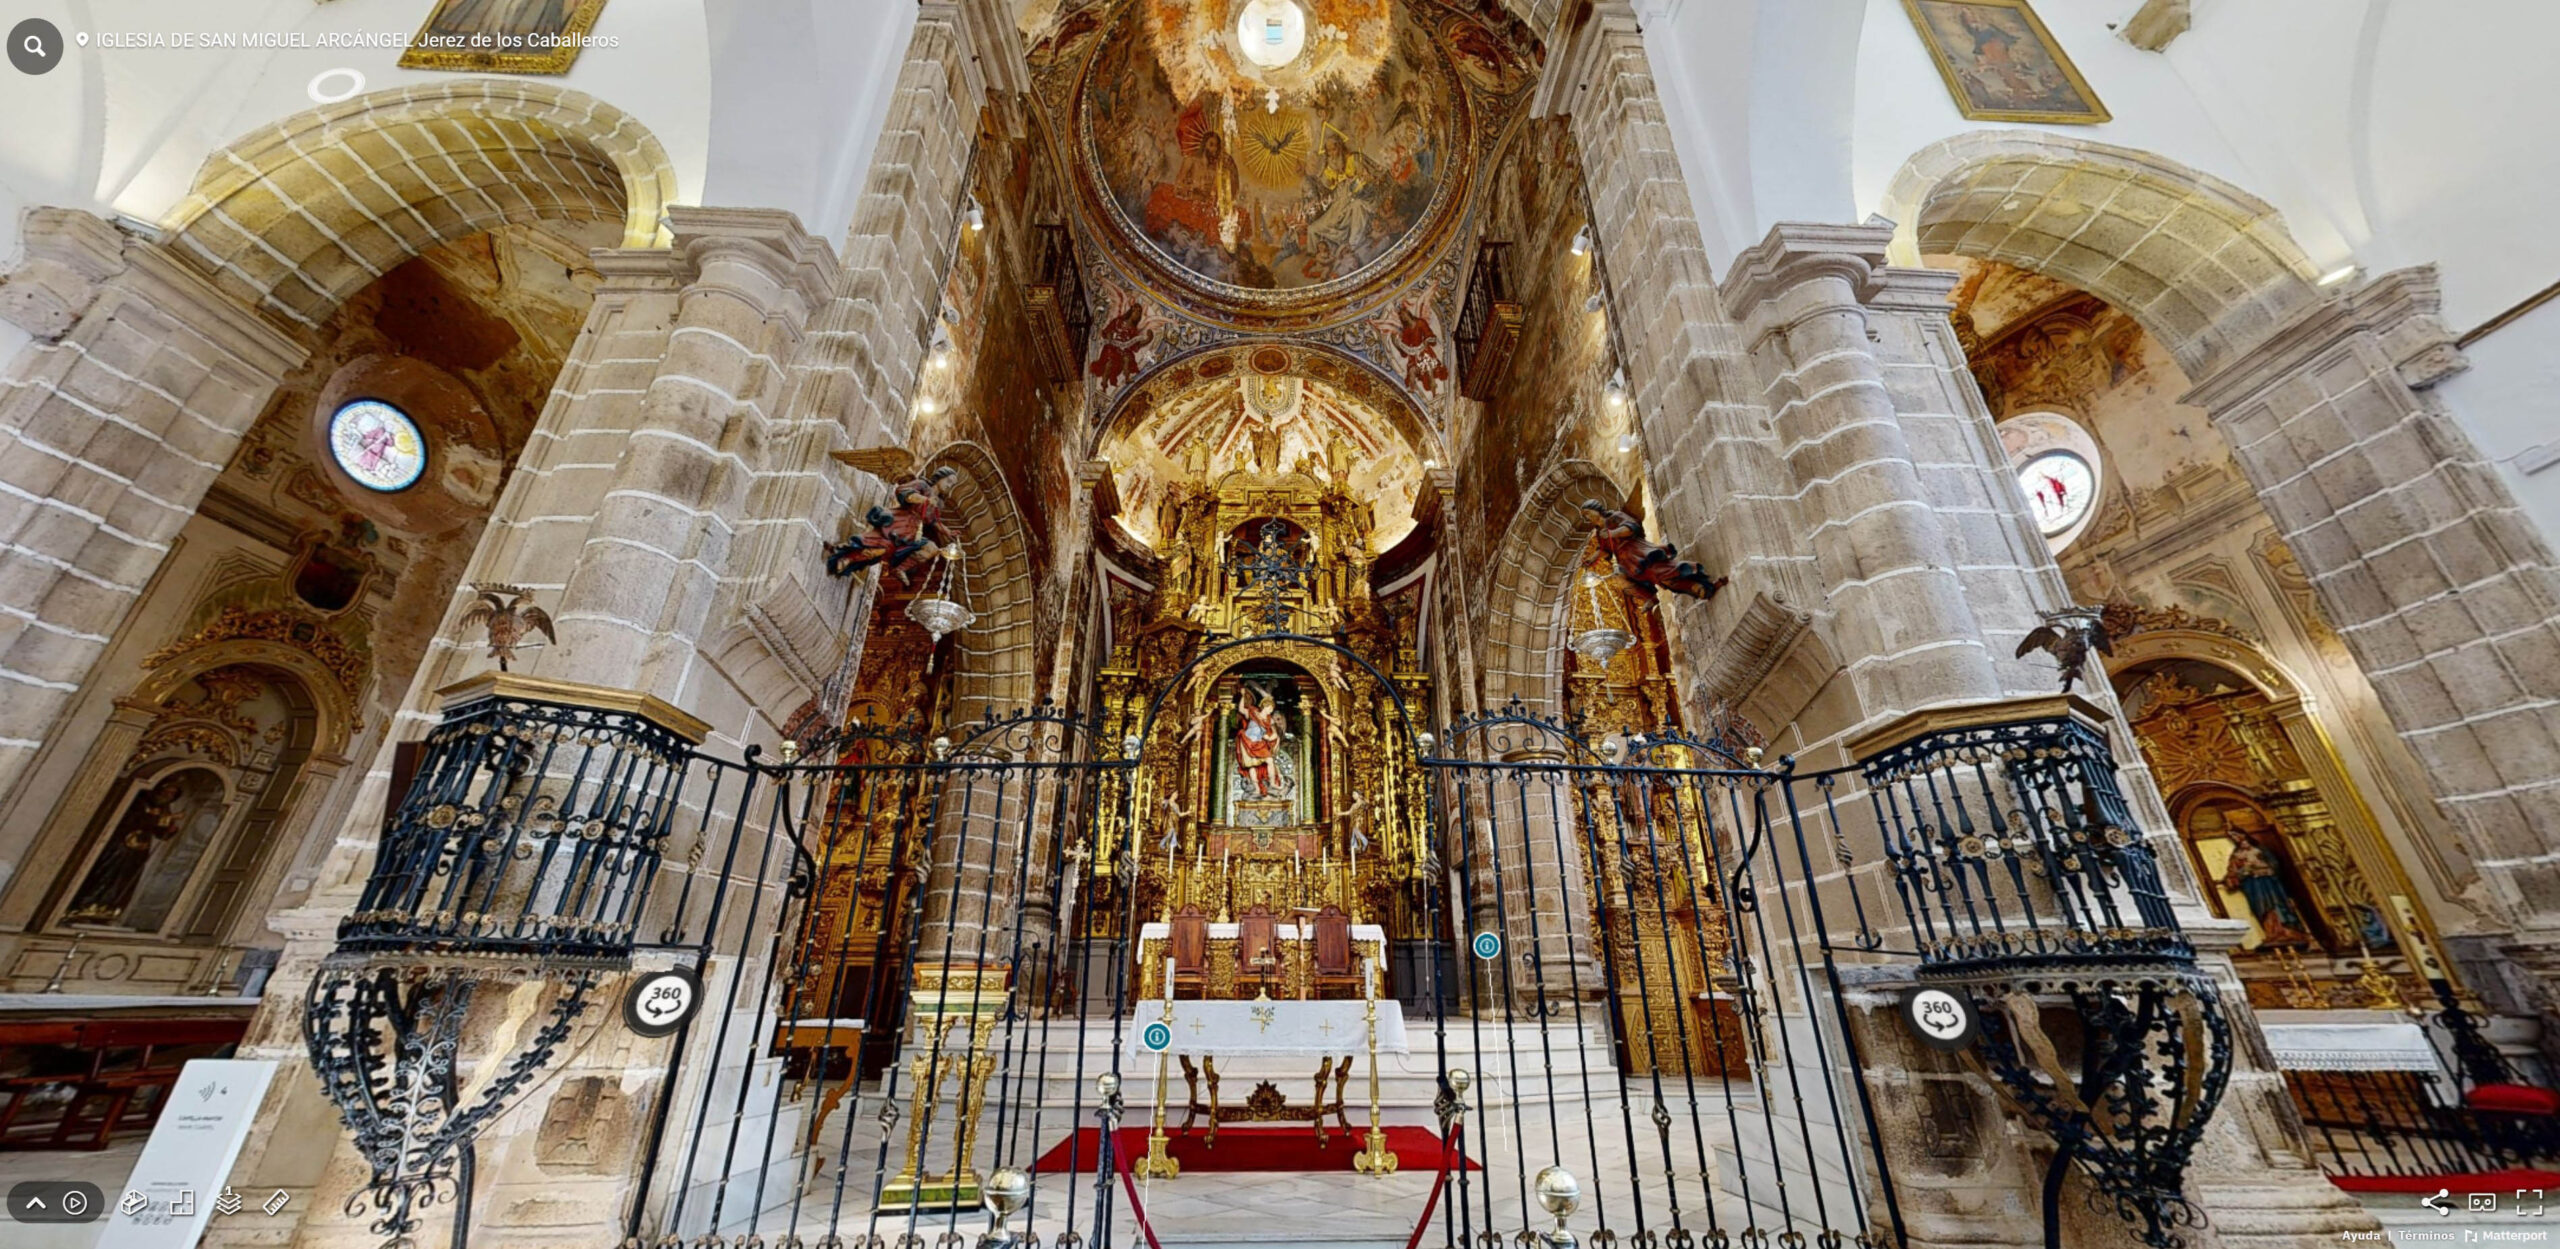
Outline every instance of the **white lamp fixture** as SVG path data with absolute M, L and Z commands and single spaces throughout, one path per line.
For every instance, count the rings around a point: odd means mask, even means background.
M 2324 288 L 2334 287 L 2351 281 L 2362 272 L 2361 265 L 2353 263 L 2349 263 L 2323 275 L 2317 279 L 2317 285 Z
M 1587 225 L 1577 231 L 1571 242 L 1571 254 L 1577 257 L 1587 256 L 1592 248 L 1592 239 Z
M 1248 0 L 1238 10 L 1236 37 L 1239 52 L 1248 63 L 1262 70 L 1276 70 L 1295 62 L 1305 50 L 1307 33 L 1305 13 L 1295 0 Z
M 923 592 L 908 604 L 905 613 L 909 619 L 925 629 L 937 645 L 949 633 L 968 628 L 978 616 L 958 599 L 966 592 L 961 549 L 955 544 L 942 549 L 938 565 L 943 579 L 937 587 L 929 573 Z
M 1600 577 L 1595 574 L 1584 577 L 1592 608 L 1594 627 L 1576 634 L 1568 641 L 1568 646 L 1577 656 L 1598 668 L 1603 668 L 1635 642 L 1634 636 L 1626 630 L 1606 627 L 1602 619 L 1599 592 Z
M 1613 409 L 1623 408 L 1628 403 L 1628 384 L 1622 367 L 1614 372 L 1604 388 L 1604 397 L 1608 405 Z
M 967 199 L 964 214 L 968 230 L 972 232 L 982 231 L 985 227 L 986 221 L 984 208 L 972 193 Z

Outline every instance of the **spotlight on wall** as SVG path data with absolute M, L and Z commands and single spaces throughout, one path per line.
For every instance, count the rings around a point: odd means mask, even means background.
M 1623 367 L 1614 372 L 1604 388 L 1604 399 L 1612 410 L 1624 409 L 1628 401 L 1628 387 Z
M 1629 432 L 1621 435 L 1617 440 L 1617 450 L 1623 454 L 1631 454 L 1636 452 L 1639 448 L 1640 443 L 1636 433 Z
M 2324 288 L 2334 287 L 2351 281 L 2362 272 L 2360 264 L 2350 263 L 2342 267 L 2325 274 L 2317 279 L 2317 285 Z
M 968 230 L 974 232 L 985 229 L 986 219 L 983 207 L 973 194 L 967 199 L 964 210 L 964 216 Z
M 1605 299 L 1601 292 L 1595 291 L 1584 300 L 1583 309 L 1586 314 L 1599 313 L 1605 306 Z
M 939 408 L 938 402 L 930 393 L 919 395 L 914 406 L 916 412 L 921 415 L 929 416 L 936 414 Z
M 945 326 L 937 325 L 929 350 L 930 364 L 937 369 L 948 368 L 955 354 L 955 346 Z
M 1426 459 L 1422 461 L 1422 467 L 1426 470 L 1435 470 L 1438 466 L 1436 459 Z
M 1577 257 L 1587 256 L 1590 252 L 1592 247 L 1592 240 L 1588 226 L 1586 226 L 1578 230 L 1571 243 L 1571 253 Z

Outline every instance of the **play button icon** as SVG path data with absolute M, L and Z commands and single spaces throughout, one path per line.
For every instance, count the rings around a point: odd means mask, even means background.
M 28 1181 L 11 1186 L 7 1198 L 8 1213 L 18 1221 L 28 1223 L 73 1224 L 92 1222 L 102 1214 L 105 1207 L 101 1190 L 94 1184 L 77 1181 Z

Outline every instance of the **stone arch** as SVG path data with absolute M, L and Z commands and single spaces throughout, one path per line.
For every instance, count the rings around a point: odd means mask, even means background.
M 952 674 L 951 718 L 956 721 L 976 719 L 990 712 L 1000 716 L 1029 707 L 1035 699 L 1033 574 L 1029 536 L 997 457 L 987 448 L 975 442 L 954 442 L 928 456 L 921 470 L 927 474 L 947 465 L 959 474 L 945 494 L 945 522 L 959 533 L 967 571 L 966 604 L 978 618 L 958 635 L 959 658 Z
M 274 669 L 293 678 L 311 701 L 314 721 L 311 749 L 314 756 L 334 756 L 350 742 L 357 727 L 357 689 L 349 688 L 341 675 L 306 649 L 288 643 L 254 638 L 235 638 L 189 648 L 155 668 L 135 686 L 128 698 L 156 705 L 163 702 L 197 676 L 225 667 L 245 665 Z
M 1627 491 L 1590 461 L 1569 458 L 1550 467 L 1532 486 L 1509 521 L 1495 555 L 1492 582 L 1486 593 L 1483 679 L 1486 704 L 1496 707 L 1516 697 L 1531 710 L 1550 711 L 1557 709 L 1561 674 L 1560 653 L 1567 597 L 1583 544 L 1585 524 L 1576 508 L 1583 500 L 1594 498 L 1615 506 Z
M 2153 153 L 2027 130 L 1969 131 L 1921 150 L 1893 178 L 1879 211 L 1898 223 L 1891 256 L 1898 263 L 1915 264 L 1923 253 L 1949 253 L 2008 263 L 2078 287 L 2123 310 L 2168 347 L 2190 379 L 2203 380 L 2322 299 L 2315 268 L 2271 205 L 2219 179 Z
M 626 113 L 582 93 L 537 83 L 473 78 L 369 94 L 296 114 L 251 133 L 208 157 L 191 190 L 163 219 L 170 249 L 234 297 L 306 327 L 318 325 L 338 303 L 414 254 L 501 225 L 538 219 L 619 222 L 626 248 L 666 244 L 661 212 L 678 190 L 672 163 L 655 137 Z

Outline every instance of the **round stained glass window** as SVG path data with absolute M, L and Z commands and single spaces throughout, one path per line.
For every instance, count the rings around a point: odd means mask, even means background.
M 2068 451 L 2052 450 L 2034 456 L 2021 467 L 2019 479 L 2042 533 L 2049 538 L 2069 531 L 2087 515 L 2095 499 L 2097 482 L 2089 462 L 2079 455 Z
M 360 485 L 377 492 L 390 493 L 408 489 L 420 479 L 427 462 L 426 446 L 419 428 L 406 413 L 388 403 L 373 399 L 356 399 L 343 404 L 332 416 L 329 427 L 329 449 L 337 465 Z

